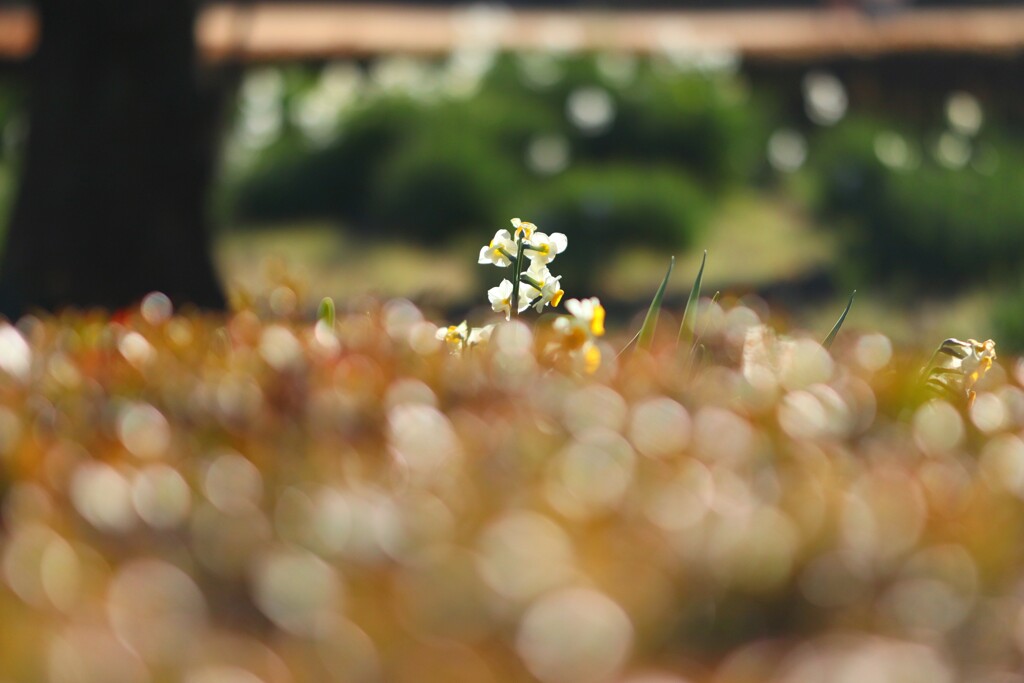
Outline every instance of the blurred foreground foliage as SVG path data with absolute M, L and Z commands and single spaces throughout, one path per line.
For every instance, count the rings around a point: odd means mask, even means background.
M 1024 376 L 1018 363 L 1001 361 L 983 378 L 973 405 L 931 400 L 919 390 L 919 371 L 933 347 L 901 351 L 880 334 L 843 330 L 829 353 L 815 339 L 785 337 L 762 324 L 763 313 L 732 300 L 695 306 L 702 347 L 695 357 L 678 356 L 670 311 L 642 349 L 615 356 L 628 335 L 601 339 L 603 364 L 587 378 L 548 363 L 541 330 L 516 321 L 497 325 L 488 344 L 450 356 L 428 316 L 407 300 L 355 300 L 325 307 L 314 323 L 298 290 L 284 279 L 227 316 L 175 315 L 160 294 L 117 316 L 77 313 L 0 325 L 0 625 L 0 678 L 82 683 L 184 681 L 415 683 L 445 682 L 662 683 L 802 682 L 828 679 L 944 683 L 962 680 L 1009 680 L 1022 664 L 1024 551 L 1014 540 L 1024 528 Z

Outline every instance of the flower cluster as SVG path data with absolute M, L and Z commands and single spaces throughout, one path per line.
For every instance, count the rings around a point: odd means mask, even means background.
M 506 320 L 510 320 L 514 310 L 517 315 L 532 306 L 540 313 L 548 305 L 557 307 L 564 294 L 560 284 L 561 276 L 554 276 L 547 267 L 567 246 L 567 237 L 561 233 L 547 234 L 538 230 L 534 224 L 515 218 L 511 221 L 515 234 L 505 229 L 497 231 L 489 244 L 481 248 L 478 260 L 479 264 L 492 264 L 501 268 L 513 267 L 513 279 L 503 279 L 499 285 L 490 289 L 488 295 L 493 311 L 505 314 Z
M 567 248 L 567 237 L 561 233 L 548 234 L 540 231 L 534 223 L 512 218 L 512 231 L 504 229 L 497 231 L 490 243 L 480 249 L 478 263 L 513 269 L 512 279 L 504 278 L 499 285 L 490 289 L 488 295 L 492 310 L 505 314 L 506 321 L 532 307 L 541 314 L 547 306 L 558 307 L 564 295 L 560 276 L 553 275 L 547 266 Z M 551 328 L 555 336 L 541 345 L 547 357 L 555 361 L 568 360 L 570 367 L 592 374 L 601 364 L 601 351 L 596 341 L 604 332 L 605 311 L 597 297 L 582 300 L 568 299 L 565 308 L 570 315 L 558 316 Z M 488 341 L 495 326 L 491 324 L 480 328 L 473 328 L 465 321 L 460 324 L 437 328 L 435 335 L 438 340 L 444 341 L 452 354 L 458 354 Z
M 493 323 L 479 328 L 471 328 L 466 320 L 460 324 L 439 328 L 436 332 L 436 339 L 446 342 L 448 349 L 453 353 L 460 353 L 468 349 L 487 342 L 490 338 L 494 328 Z
M 547 351 L 555 353 L 563 351 L 569 355 L 582 361 L 583 369 L 588 374 L 594 373 L 601 364 L 601 352 L 596 342 L 596 338 L 604 335 L 605 310 L 596 296 L 583 300 L 571 299 L 566 302 L 566 310 L 572 315 L 559 317 L 554 324 L 554 329 L 559 338 Z

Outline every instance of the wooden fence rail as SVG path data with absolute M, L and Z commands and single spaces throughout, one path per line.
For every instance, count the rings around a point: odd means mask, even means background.
M 826 10 L 705 11 L 504 11 L 458 8 L 429 8 L 394 5 L 304 5 L 267 3 L 252 6 L 210 5 L 203 11 L 197 26 L 198 42 L 205 58 L 212 61 L 235 57 L 246 61 L 311 60 L 395 53 L 438 55 L 463 46 L 505 49 L 613 50 L 636 53 L 675 51 L 728 50 L 750 58 L 803 59 L 848 55 L 869 56 L 901 52 L 926 51 L 1015 54 L 1024 49 L 1024 8 L 914 10 L 875 19 L 852 11 Z M 0 9 L 0 59 L 19 60 L 31 54 L 39 31 L 34 13 L 27 9 Z

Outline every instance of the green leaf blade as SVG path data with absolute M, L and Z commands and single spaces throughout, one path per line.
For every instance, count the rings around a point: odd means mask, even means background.
M 335 303 L 331 297 L 324 297 L 320 303 L 318 308 L 317 319 L 324 322 L 328 327 L 332 329 L 335 327 L 336 315 Z
M 678 338 L 678 343 L 683 344 L 692 345 L 695 337 L 695 325 L 697 310 L 697 305 L 699 300 L 703 276 L 707 258 L 707 250 L 705 250 L 702 259 L 701 265 L 695 280 L 685 307 L 680 327 Z
M 853 290 L 846 307 L 842 314 L 828 335 L 823 342 L 822 345 L 826 350 L 830 349 L 848 314 L 852 307 L 857 290 Z
M 651 347 L 656 329 L 664 296 L 675 262 L 675 257 L 672 256 L 667 271 L 661 284 L 653 298 L 637 338 L 638 348 L 647 350 Z

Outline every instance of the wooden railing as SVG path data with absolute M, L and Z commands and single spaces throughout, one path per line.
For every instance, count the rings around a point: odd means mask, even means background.
M 438 55 L 460 47 L 511 49 L 612 50 L 637 53 L 727 50 L 748 57 L 778 59 L 858 55 L 865 56 L 913 51 L 1015 53 L 1024 49 L 1024 8 L 916 10 L 876 19 L 852 11 L 826 10 L 728 11 L 493 11 L 389 5 L 315 5 L 267 3 L 249 6 L 211 5 L 204 10 L 197 25 L 197 37 L 204 57 L 212 61 L 235 58 L 251 61 L 298 60 L 369 56 L 386 53 Z M 28 9 L 0 9 L 0 59 L 17 60 L 30 55 L 39 31 L 34 14 Z

